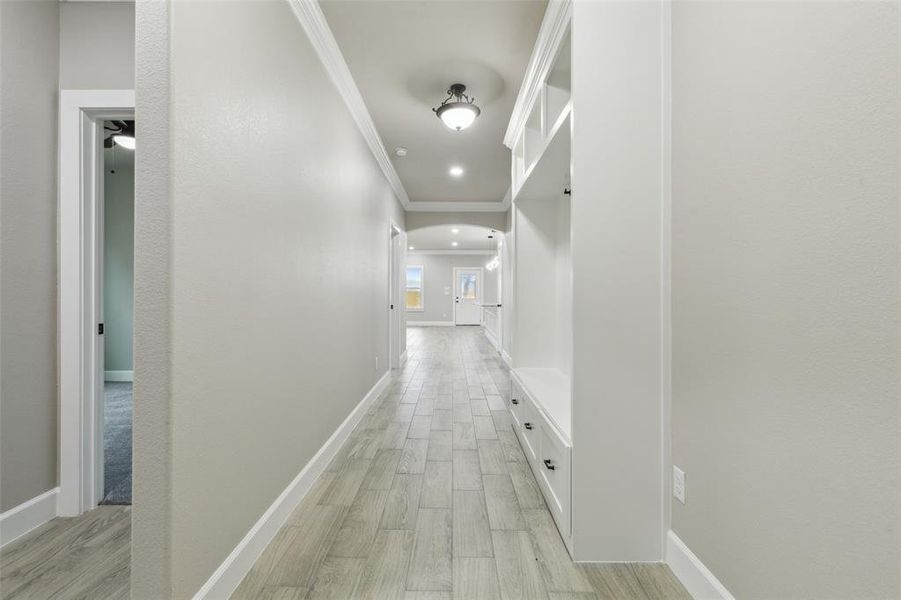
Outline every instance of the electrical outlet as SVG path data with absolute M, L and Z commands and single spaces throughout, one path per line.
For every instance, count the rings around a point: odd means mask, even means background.
M 673 468 L 673 496 L 683 504 L 685 504 L 685 473 L 680 469 L 674 465 Z

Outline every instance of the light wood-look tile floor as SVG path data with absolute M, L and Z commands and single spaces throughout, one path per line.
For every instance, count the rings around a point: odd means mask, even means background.
M 478 328 L 411 328 L 408 333 L 408 362 L 359 426 L 233 595 L 234 599 L 378 599 L 423 600 L 500 598 L 504 600 L 541 598 L 550 600 L 681 599 L 690 598 L 664 564 L 575 565 L 569 558 L 510 425 L 503 401 L 510 390 L 509 374 Z M 56 519 L 0 551 L 0 596 L 3 600 L 64 598 L 107 599 L 129 597 L 130 508 L 101 507 L 76 519 Z
M 478 327 L 408 329 L 408 361 L 357 428 L 320 479 L 233 594 L 232 599 L 372 599 L 376 600 L 503 599 L 593 600 L 614 599 L 680 599 L 691 598 L 664 564 L 579 565 L 571 561 L 513 432 L 504 399 L 510 392 L 509 373 Z
M 122 506 L 102 506 L 77 518 L 57 518 L 5 547 L 0 553 L 0 596 L 3 600 L 22 599 L 125 599 L 129 598 L 130 570 L 130 530 L 131 508 Z

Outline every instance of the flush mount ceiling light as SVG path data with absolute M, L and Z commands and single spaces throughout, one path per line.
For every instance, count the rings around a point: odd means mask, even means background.
M 474 103 L 474 99 L 465 94 L 466 86 L 459 83 L 453 83 L 447 91 L 448 97 L 436 108 L 432 109 L 447 127 L 453 130 L 460 131 L 470 126 L 480 113 L 480 109 Z
M 462 176 L 464 172 L 463 168 L 459 166 L 454 166 L 449 169 L 449 173 L 451 176 L 458 177 Z
M 457 234 L 459 233 L 459 229 L 457 228 L 452 228 L 450 233 Z
M 407 155 L 408 151 L 407 147 L 399 146 L 395 148 L 395 154 L 399 157 L 403 157 Z
M 409 246 L 408 249 L 412 251 L 413 250 L 415 250 L 415 247 L 413 246 Z
M 451 245 L 455 247 L 458 246 L 458 242 L 457 241 L 453 241 L 452 240 Z

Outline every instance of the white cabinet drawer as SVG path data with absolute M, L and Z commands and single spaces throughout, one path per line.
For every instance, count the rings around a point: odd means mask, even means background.
M 568 536 L 570 531 L 571 451 L 549 427 L 543 427 L 539 433 L 540 441 L 537 448 L 536 470 L 538 471 L 540 485 L 543 489 L 547 503 L 561 531 Z
M 518 398 L 519 403 L 513 406 L 511 413 L 513 414 L 513 428 L 520 440 L 524 452 L 530 463 L 534 463 L 538 455 L 538 445 L 540 440 L 538 434 L 540 430 L 540 426 L 536 420 L 540 413 L 536 409 L 528 397 L 524 395 Z
M 522 420 L 520 424 L 520 430 L 525 443 L 528 447 L 527 458 L 531 461 L 537 460 L 539 451 L 540 438 L 540 434 L 542 427 L 541 418 L 541 414 L 527 397 L 522 413 Z
M 523 415 L 526 405 L 525 395 L 523 392 L 521 387 L 514 381 L 511 388 L 510 409 L 513 419 L 515 427 L 519 427 L 523 420 Z

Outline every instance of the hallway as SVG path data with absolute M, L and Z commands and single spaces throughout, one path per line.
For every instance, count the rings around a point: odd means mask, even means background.
M 577 565 L 570 560 L 512 430 L 503 398 L 511 391 L 508 371 L 479 328 L 423 327 L 408 329 L 408 361 L 271 544 L 236 591 L 232 598 L 374 598 L 466 598 L 641 599 L 689 597 L 667 567 L 653 564 Z

